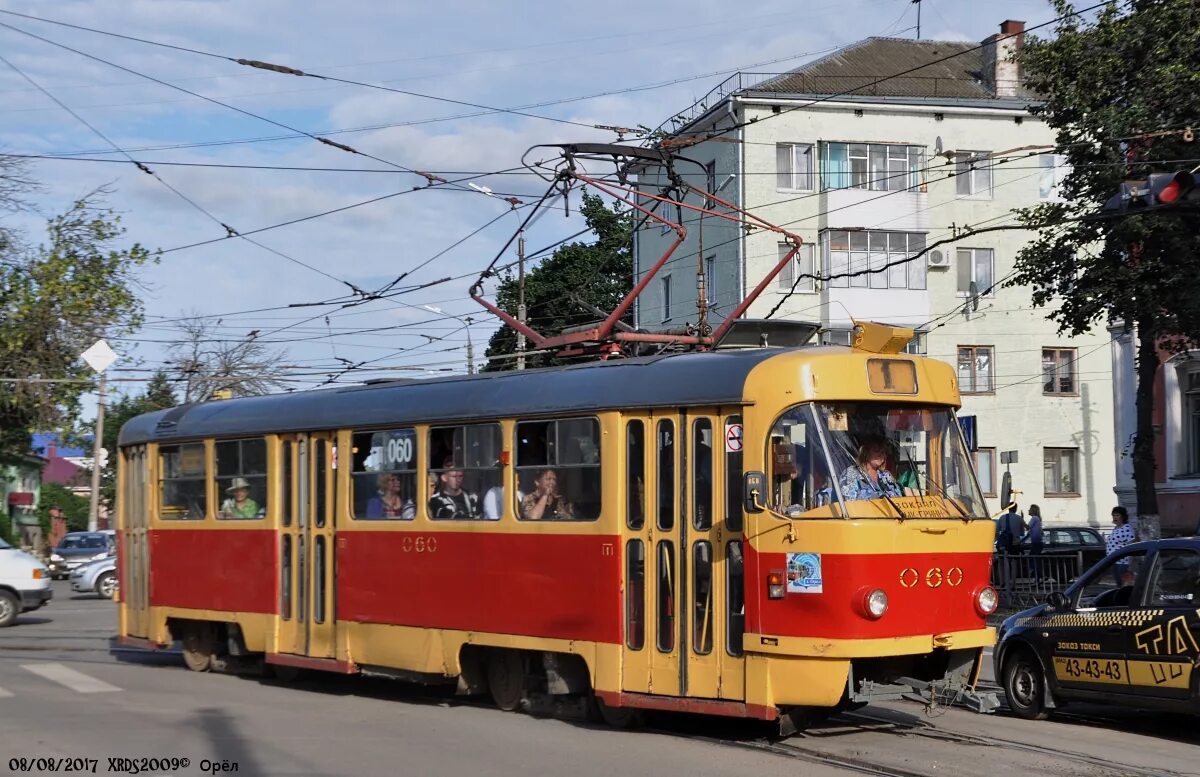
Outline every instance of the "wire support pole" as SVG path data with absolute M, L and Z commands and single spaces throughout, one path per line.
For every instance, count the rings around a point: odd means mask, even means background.
M 107 384 L 107 377 L 105 372 L 101 372 L 99 377 L 97 413 L 94 433 L 93 456 L 91 479 L 91 488 L 88 523 L 88 531 L 95 532 L 98 528 L 102 453 L 104 449 L 102 440 L 103 434 Z
M 525 240 L 523 226 L 519 231 L 517 243 L 518 255 L 518 298 L 517 317 L 522 326 L 526 325 L 527 313 L 525 298 Z M 525 354 L 526 348 L 526 337 L 522 329 L 517 329 L 517 351 L 516 370 L 522 370 L 526 368 Z

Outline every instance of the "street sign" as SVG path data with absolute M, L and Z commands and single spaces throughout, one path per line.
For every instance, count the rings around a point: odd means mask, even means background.
M 1002 451 L 1000 454 L 1000 464 L 1007 464 L 1018 463 L 1018 451 L 1014 450 L 1010 451 Z
M 727 424 L 725 428 L 726 452 L 731 453 L 741 452 L 743 449 L 743 428 L 741 424 Z
M 969 416 L 959 416 L 958 419 L 966 444 L 968 451 L 974 452 L 977 451 L 977 420 L 976 416 L 971 415 Z
M 104 373 L 119 357 L 104 340 L 100 339 L 80 355 L 84 360 L 96 373 Z

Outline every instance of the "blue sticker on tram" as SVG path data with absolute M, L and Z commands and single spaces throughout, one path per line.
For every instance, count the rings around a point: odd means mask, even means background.
M 823 587 L 821 553 L 787 553 L 787 593 L 823 593 Z

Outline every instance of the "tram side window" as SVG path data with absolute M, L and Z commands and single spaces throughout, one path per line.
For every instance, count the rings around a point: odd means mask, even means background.
M 254 519 L 265 516 L 267 479 L 266 474 L 267 466 L 266 441 L 261 439 L 218 442 L 215 446 L 216 458 L 216 477 L 220 508 L 217 515 L 219 519 L 235 520 Z
M 354 433 L 352 440 L 352 473 L 354 516 L 358 519 L 375 520 L 379 519 L 408 520 L 415 518 L 417 496 L 416 433 L 413 428 Z
M 601 506 L 600 435 L 598 422 L 594 417 L 518 423 L 516 461 L 518 516 L 523 520 L 593 520 L 599 517 Z
M 180 445 L 161 446 L 159 450 L 160 462 L 160 516 L 165 519 L 202 520 L 205 516 L 207 508 L 207 478 L 205 449 L 202 443 Z
M 431 492 L 428 505 L 430 519 L 438 520 L 499 520 L 500 512 L 496 506 L 503 504 L 501 452 L 502 448 L 502 434 L 498 424 L 480 424 L 474 425 L 430 428 L 429 447 L 430 462 L 434 465 L 429 474 Z

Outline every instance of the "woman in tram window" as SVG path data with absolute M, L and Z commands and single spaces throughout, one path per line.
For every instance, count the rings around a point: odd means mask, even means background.
M 558 493 L 558 480 L 556 472 L 551 468 L 538 470 L 534 481 L 535 491 L 521 499 L 521 514 L 524 519 L 536 520 L 547 519 L 572 519 L 576 516 L 574 506 Z
M 400 476 L 393 472 L 384 472 L 379 475 L 379 495 L 368 500 L 366 508 L 366 517 L 410 520 L 415 517 L 415 502 L 411 499 L 404 499 L 401 494 L 402 486 Z
M 250 519 L 258 517 L 262 514 L 258 505 L 250 496 L 250 483 L 244 478 L 238 477 L 233 479 L 230 486 L 226 489 L 226 493 L 230 495 L 222 504 L 219 516 L 226 519 Z
M 840 480 L 840 484 L 843 498 L 849 501 L 902 496 L 901 488 L 886 467 L 888 449 L 884 440 L 869 438 L 860 445 L 856 462 L 844 470 Z

